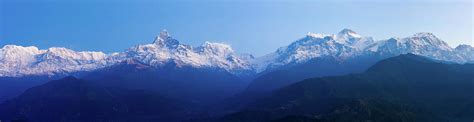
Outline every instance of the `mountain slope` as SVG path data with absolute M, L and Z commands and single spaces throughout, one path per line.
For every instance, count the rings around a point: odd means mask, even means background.
M 62 79 L 48 82 L 46 84 L 31 88 L 16 98 L 0 104 L 0 119 L 5 120 L 11 120 L 15 119 L 33 121 L 106 121 L 122 121 L 126 120 L 131 121 L 167 121 L 176 119 L 176 115 L 183 115 L 188 112 L 185 108 L 186 104 L 157 94 L 153 92 L 149 92 L 140 90 L 133 90 L 110 88 L 95 86 L 89 81 L 80 80 L 73 77 L 67 77 Z
M 322 76 L 344 75 L 344 74 L 361 72 L 381 58 L 377 55 L 361 56 L 365 48 L 375 42 L 369 37 L 364 37 L 349 29 L 345 29 L 336 34 L 322 34 L 308 33 L 306 37 L 296 41 L 285 47 L 280 48 L 275 52 L 265 56 L 255 59 L 254 63 L 257 63 L 257 70 L 261 71 L 251 83 L 244 94 L 259 94 L 271 91 L 293 83 L 308 78 Z
M 127 61 L 119 63 L 115 65 L 97 70 L 81 77 L 88 80 L 95 81 L 94 84 L 109 87 L 117 87 L 131 89 L 139 89 L 155 91 L 164 95 L 185 100 L 199 103 L 204 102 L 210 102 L 217 101 L 237 93 L 245 87 L 247 82 L 232 74 L 223 69 L 209 68 L 197 68 L 190 66 L 176 66 L 179 64 L 169 63 L 160 67 L 162 68 L 153 68 L 155 67 L 136 60 L 127 60 Z
M 257 68 L 258 71 L 272 70 L 273 68 L 277 68 L 288 64 L 303 63 L 314 58 L 330 56 L 335 57 L 340 60 L 346 59 L 354 56 L 361 52 L 368 45 L 373 43 L 373 39 L 369 37 L 363 37 L 353 31 L 348 29 L 344 29 L 337 34 L 330 35 L 326 34 L 322 34 L 308 33 L 305 37 L 294 42 L 287 46 L 280 48 L 275 52 L 259 58 L 255 59 L 254 63 L 256 63 L 258 67 Z
M 167 96 L 176 97 L 195 102 L 209 102 L 219 100 L 237 93 L 243 89 L 248 83 L 248 81 L 255 73 L 249 62 L 242 58 L 252 58 L 252 55 L 243 56 L 237 55 L 229 45 L 207 42 L 201 46 L 195 47 L 181 43 L 177 40 L 171 37 L 168 32 L 162 31 L 155 39 L 152 44 L 138 45 L 123 52 L 108 55 L 98 52 L 77 52 L 63 48 L 51 48 L 47 50 L 40 50 L 35 47 L 5 46 L 0 52 L 0 64 L 8 64 L 6 65 L 0 65 L 0 77 L 10 77 L 18 79 L 26 79 L 22 77 L 46 77 L 52 79 L 60 78 L 71 75 L 89 80 L 96 81 L 98 85 L 125 88 L 142 89 L 155 91 Z M 39 84 L 25 84 L 32 82 L 15 80 L 22 87 L 10 87 L 0 94 L 1 100 L 7 99 L 19 93 L 27 88 Z M 9 78 L 2 78 L 0 84 L 7 83 L 11 84 Z
M 388 55 L 394 55 L 405 54 L 410 53 L 420 55 L 439 60 L 449 61 L 454 62 L 463 63 L 468 61 L 470 57 L 464 57 L 457 52 L 452 48 L 445 42 L 438 38 L 432 33 L 418 33 L 411 36 L 403 38 L 392 38 L 387 40 L 383 40 L 371 45 L 366 49 L 367 53 L 376 53 Z
M 10 99 L 20 94 L 25 90 L 32 87 L 46 83 L 46 82 L 51 80 L 55 78 L 53 78 L 44 76 L 25 76 L 23 77 L 0 77 L 0 103 L 1 103 L 6 100 Z
M 332 76 L 343 75 L 353 73 L 358 73 L 362 72 L 375 63 L 380 60 L 384 58 L 377 55 L 372 55 L 363 57 L 349 58 L 344 60 L 340 60 L 336 57 L 331 56 L 314 58 L 310 60 L 305 63 L 295 64 L 290 64 L 279 68 L 273 71 L 265 72 L 260 74 L 260 76 L 255 79 L 251 82 L 246 90 L 249 94 L 262 93 L 269 92 L 302 80 L 309 78 L 323 76 Z
M 468 62 L 474 63 L 474 47 L 473 47 L 469 45 L 460 45 L 456 47 L 455 50 L 460 56 L 461 54 L 461 57 L 465 57 L 465 60 L 466 58 Z
M 245 60 L 241 59 L 239 55 L 235 54 L 233 50 L 229 45 L 218 43 L 205 42 L 204 44 L 198 47 L 193 47 L 189 45 L 182 44 L 178 41 L 170 36 L 167 31 L 162 31 L 159 36 L 157 36 L 152 44 L 140 45 L 133 47 L 122 53 L 116 55 L 110 56 L 117 63 L 126 60 L 136 60 L 154 67 L 158 67 L 165 66 L 169 63 L 176 64 L 177 67 L 186 67 L 184 66 L 199 68 L 214 68 L 227 70 L 227 71 L 237 75 L 248 73 L 253 73 L 252 68 L 249 63 Z
M 253 94 L 260 92 L 268 92 L 307 78 L 325 76 L 343 75 L 353 73 L 358 73 L 362 72 L 380 60 L 404 54 L 411 53 L 428 57 L 433 59 L 459 63 L 471 62 L 474 58 L 472 55 L 472 47 L 466 45 L 462 45 L 455 49 L 451 48 L 447 43 L 438 38 L 433 33 L 418 33 L 408 37 L 402 38 L 392 38 L 387 40 L 375 41 L 369 37 L 364 37 L 349 29 L 345 29 L 336 34 L 318 34 L 310 33 L 305 37 L 277 50 L 274 53 L 255 59 L 254 63 L 258 66 L 256 70 L 261 71 L 248 87 L 247 91 Z
M 338 121 L 350 120 L 397 121 L 441 121 L 445 120 L 458 121 L 471 121 L 474 117 L 472 111 L 472 103 L 474 100 L 474 82 L 474 65 L 470 64 L 446 64 L 423 57 L 417 56 L 412 54 L 408 54 L 387 59 L 379 62 L 373 66 L 365 73 L 341 76 L 314 78 L 305 80 L 291 85 L 275 91 L 273 95 L 259 100 L 255 103 L 249 106 L 246 110 L 269 114 L 268 119 L 276 119 L 291 115 L 296 115 L 308 117 L 319 120 Z M 228 117 L 236 117 L 232 115 Z
M 341 62 L 355 57 L 367 55 L 382 55 L 386 57 L 392 57 L 401 54 L 411 53 L 426 56 L 434 59 L 450 61 L 460 63 L 473 62 L 474 58 L 471 54 L 472 50 L 470 46 L 462 45 L 455 49 L 452 48 L 443 41 L 435 36 L 431 33 L 420 33 L 404 38 L 392 38 L 387 40 L 375 41 L 370 37 L 365 37 L 349 29 L 345 29 L 336 34 L 323 34 L 309 33 L 304 37 L 270 54 L 257 58 L 253 58 L 253 56 L 236 54 L 230 46 L 225 44 L 207 42 L 200 46 L 196 47 L 180 43 L 179 41 L 171 37 L 167 31 L 162 31 L 154 40 L 152 44 L 137 45 L 122 52 L 107 54 L 100 52 L 77 52 L 69 49 L 56 47 L 50 48 L 46 50 L 41 50 L 33 46 L 27 47 L 12 45 L 6 45 L 0 49 L 0 77 L 19 77 L 29 75 L 74 75 L 75 72 L 86 72 L 113 65 L 130 59 L 137 60 L 157 68 L 171 62 L 177 64 L 177 66 L 190 66 L 198 68 L 217 68 L 224 69 L 233 74 L 245 78 L 251 78 L 256 73 L 263 73 L 277 70 L 287 65 L 304 64 L 316 58 L 327 57 L 333 57 Z
M 13 45 L 6 45 L 0 49 L 0 77 L 18 77 L 30 75 L 49 75 L 60 74 L 83 71 L 90 71 L 107 65 L 105 60 L 106 56 L 103 52 L 77 52 L 64 48 L 53 47 L 46 50 L 40 50 L 37 48 L 32 46 L 28 47 L 17 46 Z
M 77 52 L 69 49 L 57 47 L 53 47 L 46 50 L 41 50 L 34 46 L 25 47 L 13 45 L 6 45 L 0 49 L 0 77 L 18 77 L 30 75 L 47 75 L 51 76 L 60 75 L 73 75 L 77 72 L 86 72 L 106 67 L 128 60 L 138 60 L 149 65 L 159 68 L 168 63 L 175 63 L 177 67 L 186 66 L 191 66 L 197 68 L 214 68 L 223 69 L 235 75 L 249 76 L 255 73 L 249 62 L 241 58 L 241 56 L 234 53 L 233 49 L 229 45 L 218 43 L 205 42 L 203 45 L 196 47 L 180 43 L 179 41 L 171 37 L 166 31 L 162 31 L 155 39 L 152 44 L 139 45 L 131 48 L 123 52 L 108 54 L 108 55 L 101 52 Z

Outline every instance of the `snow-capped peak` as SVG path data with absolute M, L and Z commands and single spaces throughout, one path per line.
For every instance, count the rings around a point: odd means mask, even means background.
M 367 38 L 361 36 L 355 32 L 349 29 L 345 29 L 336 34 L 321 34 L 313 33 L 309 32 L 305 37 L 296 41 L 292 43 L 287 46 L 279 48 L 276 52 L 266 55 L 257 59 L 253 61 L 257 67 L 257 71 L 262 71 L 267 69 L 284 65 L 291 63 L 303 63 L 309 60 L 314 58 L 326 56 L 330 56 L 343 59 L 348 58 L 361 52 L 363 48 L 373 43 L 372 38 Z
M 234 52 L 230 45 L 225 44 L 221 43 L 209 42 L 207 41 L 201 46 L 200 51 L 201 51 L 207 54 L 217 55 L 218 56 L 225 57 L 233 54 Z
M 95 60 L 102 60 L 106 58 L 106 54 L 102 52 L 89 52 L 91 51 L 83 52 L 78 52 L 62 47 L 51 47 L 53 48 L 49 48 L 44 54 L 42 54 L 44 59 L 54 59 L 61 58 L 65 59 L 82 60 L 88 60 L 86 61 Z
M 364 37 L 360 35 L 356 32 L 350 29 L 344 29 L 339 32 L 339 33 L 335 35 L 335 40 L 340 43 L 348 45 L 358 49 L 359 50 L 361 50 L 365 48 L 371 44 L 375 42 L 374 41 L 371 37 Z
M 114 62 L 121 62 L 121 60 L 130 59 L 141 61 L 141 62 L 155 67 L 159 67 L 167 65 L 171 63 L 180 67 L 184 66 L 199 67 L 220 68 L 228 71 L 234 74 L 237 69 L 240 73 L 242 69 L 247 70 L 252 70 L 252 68 L 248 62 L 242 59 L 237 55 L 234 52 L 230 45 L 220 43 L 206 42 L 200 46 L 194 47 L 185 44 L 181 44 L 178 40 L 172 38 L 167 31 L 162 31 L 159 36 L 155 39 L 153 44 L 139 45 L 129 49 L 126 52 L 110 57 L 110 59 L 114 59 Z
M 412 53 L 413 54 L 420 55 L 439 60 L 450 61 L 461 63 L 467 62 L 470 58 L 466 58 L 468 57 L 464 55 L 452 48 L 445 42 L 437 37 L 433 34 L 424 32 L 425 33 L 417 33 L 411 36 L 403 38 L 393 38 L 386 40 L 380 41 L 370 46 L 366 50 L 371 52 L 375 52 L 381 54 L 397 55 L 402 54 Z
M 386 40 L 380 41 L 370 47 L 368 50 L 375 51 L 381 51 L 384 49 L 388 51 L 389 50 L 393 51 L 410 52 L 417 54 L 416 52 L 419 51 L 434 51 L 436 50 L 451 51 L 453 50 L 448 44 L 435 36 L 435 35 L 431 33 L 427 33 L 423 32 L 425 33 L 417 33 L 411 36 L 403 38 L 393 38 Z
M 457 50 L 470 50 L 468 51 L 473 50 L 474 50 L 474 47 L 470 46 L 471 45 L 462 44 L 460 45 L 459 45 L 454 49 Z
M 462 45 L 457 46 L 455 49 L 456 53 L 460 55 L 460 56 L 465 59 L 463 60 L 466 62 L 473 62 L 474 64 L 474 47 L 473 47 L 469 45 L 462 44 Z
M 336 34 L 330 35 L 324 34 L 308 33 L 306 37 L 298 40 L 287 46 L 279 48 L 276 52 L 257 58 L 252 62 L 257 66 L 257 71 L 261 71 L 285 65 L 291 63 L 303 63 L 311 59 L 325 56 L 329 56 L 337 58 L 343 61 L 346 59 L 364 55 L 370 55 L 374 53 L 386 56 L 394 56 L 402 54 L 411 53 L 428 57 L 439 60 L 452 61 L 461 63 L 474 61 L 474 48 L 467 45 L 461 45 L 454 49 L 450 47 L 447 43 L 437 37 L 432 33 L 419 33 L 403 38 L 392 38 L 376 42 L 371 37 L 364 37 L 352 30 L 348 29 L 344 29 Z
M 337 35 L 338 37 L 343 38 L 360 38 L 363 37 L 354 31 L 350 29 L 346 29 L 348 28 L 341 30 Z
M 452 51 L 452 49 L 448 44 L 437 37 L 432 33 L 423 32 L 421 33 L 417 33 L 412 36 L 408 37 L 403 40 L 408 41 L 414 43 L 412 44 L 421 45 L 427 45 L 432 46 L 439 49 L 445 50 Z
M 237 75 L 248 71 L 252 72 L 253 70 L 250 64 L 247 60 L 241 58 L 240 55 L 234 54 L 234 50 L 229 45 L 221 43 L 206 42 L 200 46 L 195 48 L 189 45 L 182 44 L 177 40 L 172 38 L 168 32 L 164 30 L 155 38 L 152 44 L 138 45 L 129 49 L 124 52 L 115 53 L 107 55 L 101 52 L 77 52 L 66 48 L 58 47 L 53 47 L 46 50 L 39 50 L 36 46 L 25 47 L 13 45 L 7 45 L 0 49 L 0 76 L 12 76 L 35 75 L 50 75 L 76 72 L 79 71 L 88 71 L 112 65 L 129 60 L 134 60 L 158 68 L 170 64 L 178 67 L 187 66 L 198 68 L 203 67 L 223 69 Z
M 323 38 L 328 36 L 332 36 L 327 34 L 322 34 L 318 33 L 308 32 L 307 35 L 307 37 L 318 38 Z
M 4 76 L 8 73 L 12 73 L 11 71 L 17 70 L 30 64 L 30 63 L 35 61 L 37 55 L 46 52 L 43 50 L 39 50 L 37 47 L 31 46 L 26 47 L 13 45 L 5 45 L 4 47 L 0 49 L 0 76 Z
M 435 59 L 459 62 L 470 62 L 474 61 L 474 48 L 467 45 L 461 45 L 453 49 L 445 42 L 438 38 L 433 33 L 418 33 L 408 37 L 402 38 L 393 38 L 376 42 L 371 37 L 364 37 L 352 30 L 348 29 L 344 29 L 336 34 L 319 34 L 310 32 L 304 37 L 270 54 L 256 58 L 250 55 L 239 55 L 235 53 L 231 46 L 223 43 L 205 42 L 201 46 L 195 47 L 181 43 L 177 40 L 171 37 L 169 33 L 165 30 L 161 31 L 151 44 L 138 45 L 123 52 L 114 53 L 108 55 L 101 52 L 77 52 L 66 48 L 58 47 L 53 47 L 45 50 L 41 50 L 33 46 L 26 47 L 13 45 L 5 45 L 0 50 L 0 76 L 44 75 L 82 71 L 88 71 L 116 64 L 124 61 L 131 60 L 155 67 L 163 66 L 169 64 L 176 65 L 177 67 L 186 66 L 198 68 L 202 67 L 223 69 L 231 73 L 236 74 L 255 71 L 260 72 L 269 68 L 274 68 L 292 63 L 304 63 L 309 60 L 315 58 L 328 56 L 333 57 L 341 61 L 363 55 L 375 53 L 385 55 L 396 55 L 410 53 L 430 57 Z
M 0 76 L 12 76 L 35 75 L 49 75 L 57 73 L 64 73 L 80 71 L 87 71 L 95 69 L 104 66 L 105 64 L 104 60 L 106 56 L 103 52 L 76 52 L 72 50 L 65 48 L 57 47 L 53 47 L 46 50 L 39 50 L 37 47 L 31 46 L 26 47 L 13 45 L 5 45 L 0 51 Z
M 170 38 L 171 38 L 171 37 L 167 30 L 163 30 L 159 33 L 160 34 L 156 36 L 154 42 L 152 43 L 160 43 L 164 42 Z
M 164 47 L 173 48 L 173 49 L 178 47 L 180 44 L 181 43 L 177 40 L 171 37 L 171 36 L 168 32 L 167 30 L 162 30 L 158 36 L 156 36 L 154 42 L 153 40 L 153 44 L 157 45 L 161 47 Z

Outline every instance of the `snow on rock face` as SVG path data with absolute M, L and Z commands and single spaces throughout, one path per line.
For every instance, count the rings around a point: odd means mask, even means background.
M 213 68 L 225 70 L 236 75 L 254 73 L 294 63 L 304 63 L 314 58 L 328 56 L 333 57 L 342 61 L 346 59 L 373 53 L 385 55 L 395 55 L 411 53 L 441 60 L 452 61 L 460 63 L 470 62 L 474 62 L 474 48 L 468 45 L 460 45 L 454 49 L 431 33 L 418 33 L 405 38 L 392 38 L 387 40 L 375 41 L 371 38 L 362 36 L 355 32 L 349 29 L 345 29 L 336 34 L 323 34 L 309 33 L 304 37 L 274 52 L 261 57 L 256 58 L 248 54 L 239 55 L 234 52 L 230 45 L 219 43 L 206 42 L 200 46 L 194 47 L 181 43 L 175 39 L 166 31 L 162 31 L 154 40 L 152 44 L 138 45 L 130 48 L 123 52 L 114 53 L 107 55 L 101 52 L 77 52 L 66 48 L 54 47 L 45 50 L 41 50 L 33 46 L 25 47 L 13 45 L 6 45 L 0 49 L 0 76 L 49 75 L 71 73 L 81 71 L 89 71 L 127 61 L 135 61 L 158 68 L 166 65 L 170 63 L 174 64 L 178 67 L 188 66 L 198 68 Z
M 372 52 L 383 54 L 391 54 L 395 55 L 411 53 L 428 57 L 439 60 L 452 61 L 461 63 L 465 61 L 464 57 L 459 55 L 445 42 L 441 40 L 435 36 L 431 33 L 418 33 L 411 36 L 404 38 L 392 38 L 387 40 L 383 40 L 373 44 L 368 47 L 365 51 Z
M 56 59 L 60 58 L 61 59 L 71 59 L 75 60 L 88 61 L 101 60 L 105 59 L 105 54 L 101 52 L 76 52 L 72 50 L 65 48 L 57 47 L 54 47 L 50 48 L 42 55 L 44 59 Z
M 334 57 L 343 61 L 349 58 L 375 53 L 383 55 L 394 56 L 409 53 L 425 56 L 435 59 L 447 61 L 451 61 L 461 63 L 470 62 L 474 61 L 474 54 L 472 46 L 462 45 L 455 49 L 451 48 L 447 43 L 438 38 L 433 33 L 417 33 L 411 36 L 404 38 L 392 38 L 387 40 L 375 41 L 369 37 L 364 37 L 349 29 L 344 29 L 336 34 L 324 34 L 308 33 L 307 36 L 292 43 L 287 46 L 279 48 L 277 51 L 258 58 L 252 61 L 258 72 L 278 67 L 292 63 L 303 63 L 311 59 L 326 56 Z
M 201 54 L 211 55 L 215 55 L 221 57 L 226 57 L 233 54 L 234 52 L 230 45 L 223 44 L 221 43 L 216 43 L 206 42 L 199 48 L 199 52 L 203 53 Z
M 102 63 L 105 58 L 105 54 L 101 52 L 77 52 L 64 48 L 59 48 L 55 47 L 44 50 L 40 50 L 37 48 L 32 46 L 26 47 L 11 45 L 5 45 L 0 51 L 0 76 L 10 76 L 37 75 L 51 75 L 57 73 L 64 73 L 80 71 L 86 71 L 95 69 L 104 65 Z
M 217 68 L 226 70 L 237 75 L 243 72 L 252 72 L 253 69 L 248 61 L 243 59 L 238 55 L 236 55 L 230 45 L 219 43 L 206 42 L 201 46 L 194 48 L 189 45 L 182 44 L 177 40 L 171 37 L 167 31 L 162 31 L 155 39 L 152 44 L 138 45 L 123 52 L 115 53 L 108 55 L 101 52 L 76 52 L 67 48 L 53 47 L 46 50 L 40 50 L 34 46 L 26 47 L 11 45 L 7 45 L 0 49 L 0 76 L 12 76 L 35 75 L 52 75 L 60 73 L 71 73 L 81 71 L 88 71 L 116 64 L 124 61 L 133 60 L 159 68 L 169 63 L 173 63 L 180 67 L 185 66 L 189 66 L 197 68 Z
M 453 50 L 447 43 L 437 38 L 437 37 L 430 33 L 418 33 L 414 35 L 409 37 L 403 38 L 393 38 L 386 40 L 380 41 L 377 43 L 368 48 L 368 50 L 373 51 L 384 51 L 384 49 L 389 50 L 386 48 L 390 48 L 401 52 L 402 53 L 414 52 L 421 51 L 448 51 L 448 52 Z
M 375 43 L 374 42 L 373 38 L 369 37 L 364 37 L 360 35 L 354 31 L 349 29 L 343 29 L 343 30 L 339 32 L 336 36 L 336 40 L 341 43 L 347 45 L 351 46 L 354 48 L 358 48 L 356 49 L 361 50 L 365 48 L 369 45 L 373 43 Z
M 261 71 L 265 70 L 269 68 L 277 67 L 291 63 L 303 63 L 311 59 L 319 57 L 328 56 L 332 56 L 337 58 L 344 59 L 349 58 L 360 53 L 362 49 L 373 43 L 373 39 L 369 37 L 363 37 L 353 31 L 348 29 L 345 29 L 336 34 L 324 34 L 308 33 L 307 36 L 294 42 L 287 46 L 279 48 L 276 52 L 260 57 L 253 61 L 257 67 L 256 66 L 257 71 Z
M 154 41 L 153 40 L 153 44 L 158 45 L 156 46 L 162 47 L 173 48 L 173 49 L 178 47 L 180 45 L 178 40 L 172 38 L 169 33 L 165 30 L 163 30 L 163 32 L 162 30 L 158 36 L 157 35 Z
M 339 38 L 344 38 L 342 39 L 349 40 L 351 38 L 361 38 L 363 37 L 354 31 L 349 29 L 344 29 L 340 31 L 337 35 Z
M 473 47 L 469 45 L 460 45 L 455 48 L 456 53 L 460 55 L 460 56 L 465 58 L 466 62 L 474 62 L 474 47 Z
M 30 64 L 36 61 L 36 60 L 35 56 L 41 53 L 46 52 L 38 49 L 38 48 L 30 46 L 29 47 L 25 47 L 13 45 L 5 45 L 4 47 L 0 49 L 0 76 L 5 76 L 16 75 L 20 70 L 21 69 L 25 70 L 24 66 L 25 67 L 26 67 Z
M 176 64 L 179 67 L 183 66 L 215 68 L 220 68 L 235 74 L 237 74 L 243 70 L 253 70 L 247 60 L 240 59 L 238 55 L 234 54 L 234 52 L 230 45 L 220 43 L 216 43 L 206 42 L 202 45 L 198 47 L 193 47 L 189 45 L 183 44 L 176 40 L 172 38 L 168 32 L 162 31 L 159 36 L 157 36 L 153 44 L 139 45 L 135 47 L 130 48 L 125 52 L 109 57 L 115 61 L 112 62 L 120 62 L 121 60 L 132 59 L 140 61 L 143 63 L 158 67 L 165 65 L 171 62 Z
M 19 46 L 13 45 L 5 45 L 4 47 L 0 49 L 0 61 L 3 62 L 9 62 L 13 63 L 10 65 L 25 65 L 35 60 L 35 55 L 45 52 L 37 48 L 32 46 L 26 47 Z

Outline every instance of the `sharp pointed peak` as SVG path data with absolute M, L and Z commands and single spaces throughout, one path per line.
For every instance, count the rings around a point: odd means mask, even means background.
M 171 35 L 169 33 L 166 29 L 164 29 L 160 31 L 159 35 L 156 36 L 154 42 L 152 43 L 162 43 L 167 40 L 171 38 Z
M 161 30 L 158 36 L 159 37 L 165 39 L 171 37 L 169 33 L 166 29 L 162 29 L 164 30 Z
M 343 29 L 338 33 L 357 33 L 351 29 L 345 28 Z
M 345 28 L 339 32 L 338 35 L 339 36 L 348 36 L 356 38 L 360 38 L 361 36 L 356 32 L 350 29 Z
M 172 38 L 166 29 L 163 29 L 155 39 L 153 42 L 153 44 L 163 47 L 173 48 L 173 49 L 177 48 L 180 44 L 181 43 L 177 40 Z

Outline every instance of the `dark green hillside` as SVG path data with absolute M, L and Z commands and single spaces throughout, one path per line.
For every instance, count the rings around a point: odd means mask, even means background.
M 367 120 L 382 121 L 470 121 L 474 120 L 474 107 L 472 103 L 474 102 L 474 65 L 470 64 L 463 65 L 442 63 L 429 59 L 411 54 L 407 54 L 387 59 L 379 62 L 373 66 L 365 73 L 352 75 L 316 78 L 308 79 L 278 90 L 274 94 L 248 106 L 246 110 L 265 115 L 263 120 L 267 121 L 274 120 L 296 120 L 345 121 L 363 121 Z M 246 119 L 253 120 L 251 113 L 245 112 L 240 112 L 223 118 L 234 118 L 229 120 L 238 120 Z M 247 115 L 240 117 L 235 115 Z
M 88 81 L 77 79 L 73 77 L 67 77 L 60 80 L 51 81 L 43 85 L 31 88 L 19 96 L 13 99 L 0 104 L 0 120 L 16 120 L 39 121 L 163 121 L 176 120 L 190 111 L 186 109 L 187 104 L 176 100 L 165 97 L 155 93 L 141 90 L 132 90 L 100 87 L 93 85 Z

